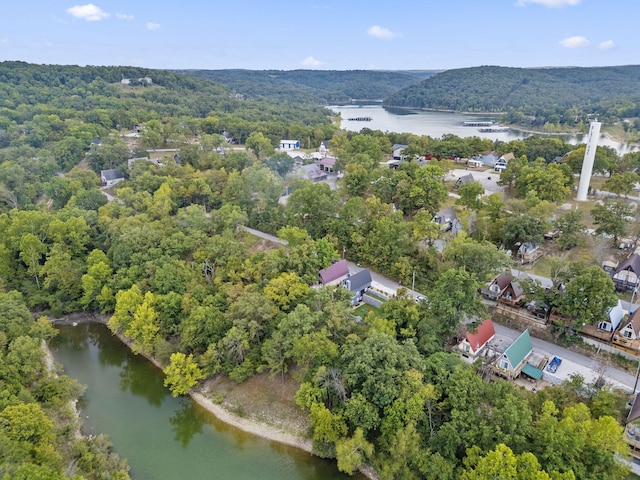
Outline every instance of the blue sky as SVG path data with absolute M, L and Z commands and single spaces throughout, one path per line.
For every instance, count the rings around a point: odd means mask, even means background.
M 640 4 L 637 0 L 330 0 L 210 0 L 156 1 L 84 0 L 2 0 L 0 7 L 0 60 L 17 60 L 42 64 L 105 65 L 129 65 L 153 68 L 178 68 L 219 69 L 232 68 L 289 70 L 303 68 L 340 70 L 353 69 L 447 69 L 486 65 L 521 67 L 627 65 L 640 63 L 640 37 L 637 33 Z

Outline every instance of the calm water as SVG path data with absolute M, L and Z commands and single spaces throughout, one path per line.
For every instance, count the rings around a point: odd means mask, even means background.
M 359 131 L 363 128 L 368 128 L 385 132 L 408 133 L 439 138 L 446 134 L 454 134 L 461 137 L 476 136 L 493 140 L 510 141 L 524 138 L 532 134 L 516 130 L 510 130 L 506 132 L 481 133 L 475 127 L 464 127 L 462 122 L 492 120 L 497 121 L 498 117 L 489 115 L 475 115 L 456 113 L 384 108 L 380 105 L 347 105 L 327 107 L 341 114 L 342 119 L 341 128 L 352 131 Z M 613 141 L 605 135 L 601 135 L 599 145 L 612 147 L 622 154 L 638 150 L 638 147 Z M 587 135 L 557 136 L 564 141 L 571 144 L 585 143 Z M 356 117 L 371 117 L 372 121 L 350 121 L 346 119 Z
M 56 361 L 64 365 L 67 374 L 88 386 L 84 399 L 80 403 L 84 433 L 108 434 L 118 453 L 129 460 L 132 478 L 136 480 L 212 479 L 221 480 L 294 480 L 343 480 L 362 477 L 349 477 L 338 472 L 334 462 L 323 460 L 296 449 L 250 435 L 219 421 L 189 398 L 173 398 L 163 384 L 163 373 L 143 357 L 133 355 L 103 324 L 87 323 L 76 326 L 58 326 L 60 333 L 50 344 Z

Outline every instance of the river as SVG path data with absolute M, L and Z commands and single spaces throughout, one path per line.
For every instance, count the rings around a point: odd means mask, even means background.
M 86 393 L 78 404 L 83 422 L 82 431 L 86 434 L 108 434 L 117 452 L 128 460 L 132 480 L 218 479 L 251 480 L 277 479 L 282 480 L 345 480 L 349 478 L 364 479 L 360 476 L 350 477 L 338 472 L 334 461 L 320 459 L 300 450 L 257 437 L 225 424 L 187 397 L 173 398 L 163 384 L 164 374 L 146 358 L 135 355 L 101 323 L 81 323 L 77 326 L 58 325 L 59 334 L 51 342 L 50 347 L 56 361 L 64 366 L 65 373 L 87 386 Z
M 328 106 L 329 109 L 342 115 L 341 128 L 351 131 L 359 131 L 363 128 L 368 128 L 385 132 L 408 133 L 439 138 L 446 134 L 452 134 L 462 137 L 474 136 L 507 142 L 528 137 L 533 133 L 513 129 L 503 132 L 479 132 L 477 128 L 463 126 L 463 122 L 472 121 L 497 121 L 498 116 L 469 114 L 446 112 L 385 108 L 379 104 L 371 105 L 352 105 Z M 602 133 L 599 140 L 599 145 L 612 147 L 620 154 L 639 150 L 639 146 L 617 142 Z M 560 138 L 566 143 L 575 144 L 585 143 L 587 135 L 550 135 Z M 357 121 L 348 119 L 359 117 L 370 117 L 371 121 Z

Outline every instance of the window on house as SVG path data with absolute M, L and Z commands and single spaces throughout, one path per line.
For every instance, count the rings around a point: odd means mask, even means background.
M 629 338 L 629 340 L 632 336 L 632 332 L 629 330 L 624 330 L 623 329 L 622 334 L 625 338 Z
M 508 369 L 509 365 L 509 362 L 506 360 L 501 360 L 499 364 L 500 368 L 507 369 Z

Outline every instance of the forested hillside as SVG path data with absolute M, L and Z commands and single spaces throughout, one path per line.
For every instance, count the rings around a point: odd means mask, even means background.
M 489 315 L 477 292 L 489 280 L 512 265 L 509 253 L 520 243 L 539 242 L 552 227 L 561 230 L 567 249 L 587 241 L 580 211 L 550 216 L 570 195 L 582 154 L 559 139 L 532 137 L 507 143 L 445 135 L 442 139 L 364 129 L 359 133 L 338 130 L 318 107 L 231 98 L 228 91 L 212 82 L 143 69 L 59 67 L 0 63 L 3 104 L 0 113 L 0 303 L 7 314 L 0 317 L 0 452 L 10 451 L 9 462 L 0 463 L 0 478 L 45 478 L 32 472 L 54 472 L 46 478 L 61 478 L 68 458 L 85 458 L 76 478 L 98 478 L 98 451 L 120 478 L 126 478 L 126 466 L 111 455 L 107 444 L 75 444 L 71 457 L 64 449 L 69 436 L 46 421 L 47 402 L 66 402 L 80 391 L 70 380 L 52 381 L 42 367 L 40 341 L 51 336 L 45 322 L 29 322 L 27 308 L 54 316 L 70 312 L 104 313 L 112 331 L 127 336 L 134 351 L 154 356 L 165 367 L 166 384 L 175 395 L 187 394 L 204 379 L 222 375 L 239 384 L 264 371 L 272 374 L 274 390 L 285 377 L 299 386 L 294 401 L 306 414 L 315 454 L 336 459 L 340 470 L 351 473 L 367 462 L 385 479 L 489 479 L 483 472 L 512 471 L 512 477 L 546 480 L 624 480 L 628 469 L 620 460 L 628 451 L 622 427 L 628 395 L 617 390 L 596 388 L 580 379 L 532 392 L 518 387 L 464 362 L 452 348 L 463 331 L 462 320 Z M 566 324 L 548 326 L 553 334 L 568 336 L 578 324 L 597 323 L 617 300 L 612 280 L 589 256 L 576 263 L 557 257 L 557 285 L 550 289 L 527 288 L 528 296 L 564 316 Z M 428 301 L 418 301 L 402 288 L 378 308 L 357 305 L 348 289 L 318 285 L 318 272 L 344 256 L 426 294 Z M 453 187 L 446 174 L 453 165 L 445 158 L 468 157 L 490 150 L 515 156 L 500 177 L 511 198 L 498 193 L 486 196 L 477 181 L 459 187 L 456 201 L 448 193 Z M 280 137 L 297 138 L 310 149 L 327 139 L 343 177 L 332 184 L 311 181 L 289 156 L 274 149 Z M 593 170 L 612 173 L 619 192 L 628 194 L 636 183 L 640 154 L 618 155 L 599 146 Z M 624 236 L 631 206 L 608 200 L 594 209 L 602 218 L 597 230 L 614 238 Z M 456 236 L 432 219 L 447 206 L 456 210 L 464 229 Z M 100 189 L 100 169 L 122 167 L 125 179 L 110 189 L 110 202 Z M 142 157 L 127 167 L 133 149 L 147 158 L 147 148 L 179 149 L 154 163 Z M 246 233 L 244 226 L 279 235 L 286 245 L 266 242 Z M 392 170 L 385 162 L 399 142 L 408 160 Z M 247 143 L 243 147 L 226 144 L 223 131 Z M 226 389 L 207 393 L 225 404 Z M 570 152 L 562 165 L 551 160 Z M 285 185 L 292 192 L 283 200 Z
M 482 66 L 445 71 L 391 95 L 384 101 L 384 105 L 477 112 L 507 112 L 516 110 L 526 115 L 543 116 L 566 116 L 565 121 L 573 121 L 575 116 L 585 113 L 618 118 L 640 115 L 640 66 L 601 67 L 595 68 L 548 68 L 532 69 Z
M 436 71 L 411 71 L 401 72 L 362 70 L 343 71 L 303 70 L 284 71 L 278 70 L 180 70 L 176 72 L 196 77 L 214 81 L 226 86 L 235 93 L 250 97 L 266 97 L 286 102 L 327 104 L 348 102 L 352 99 L 382 99 L 405 87 L 413 84 L 436 73 Z

